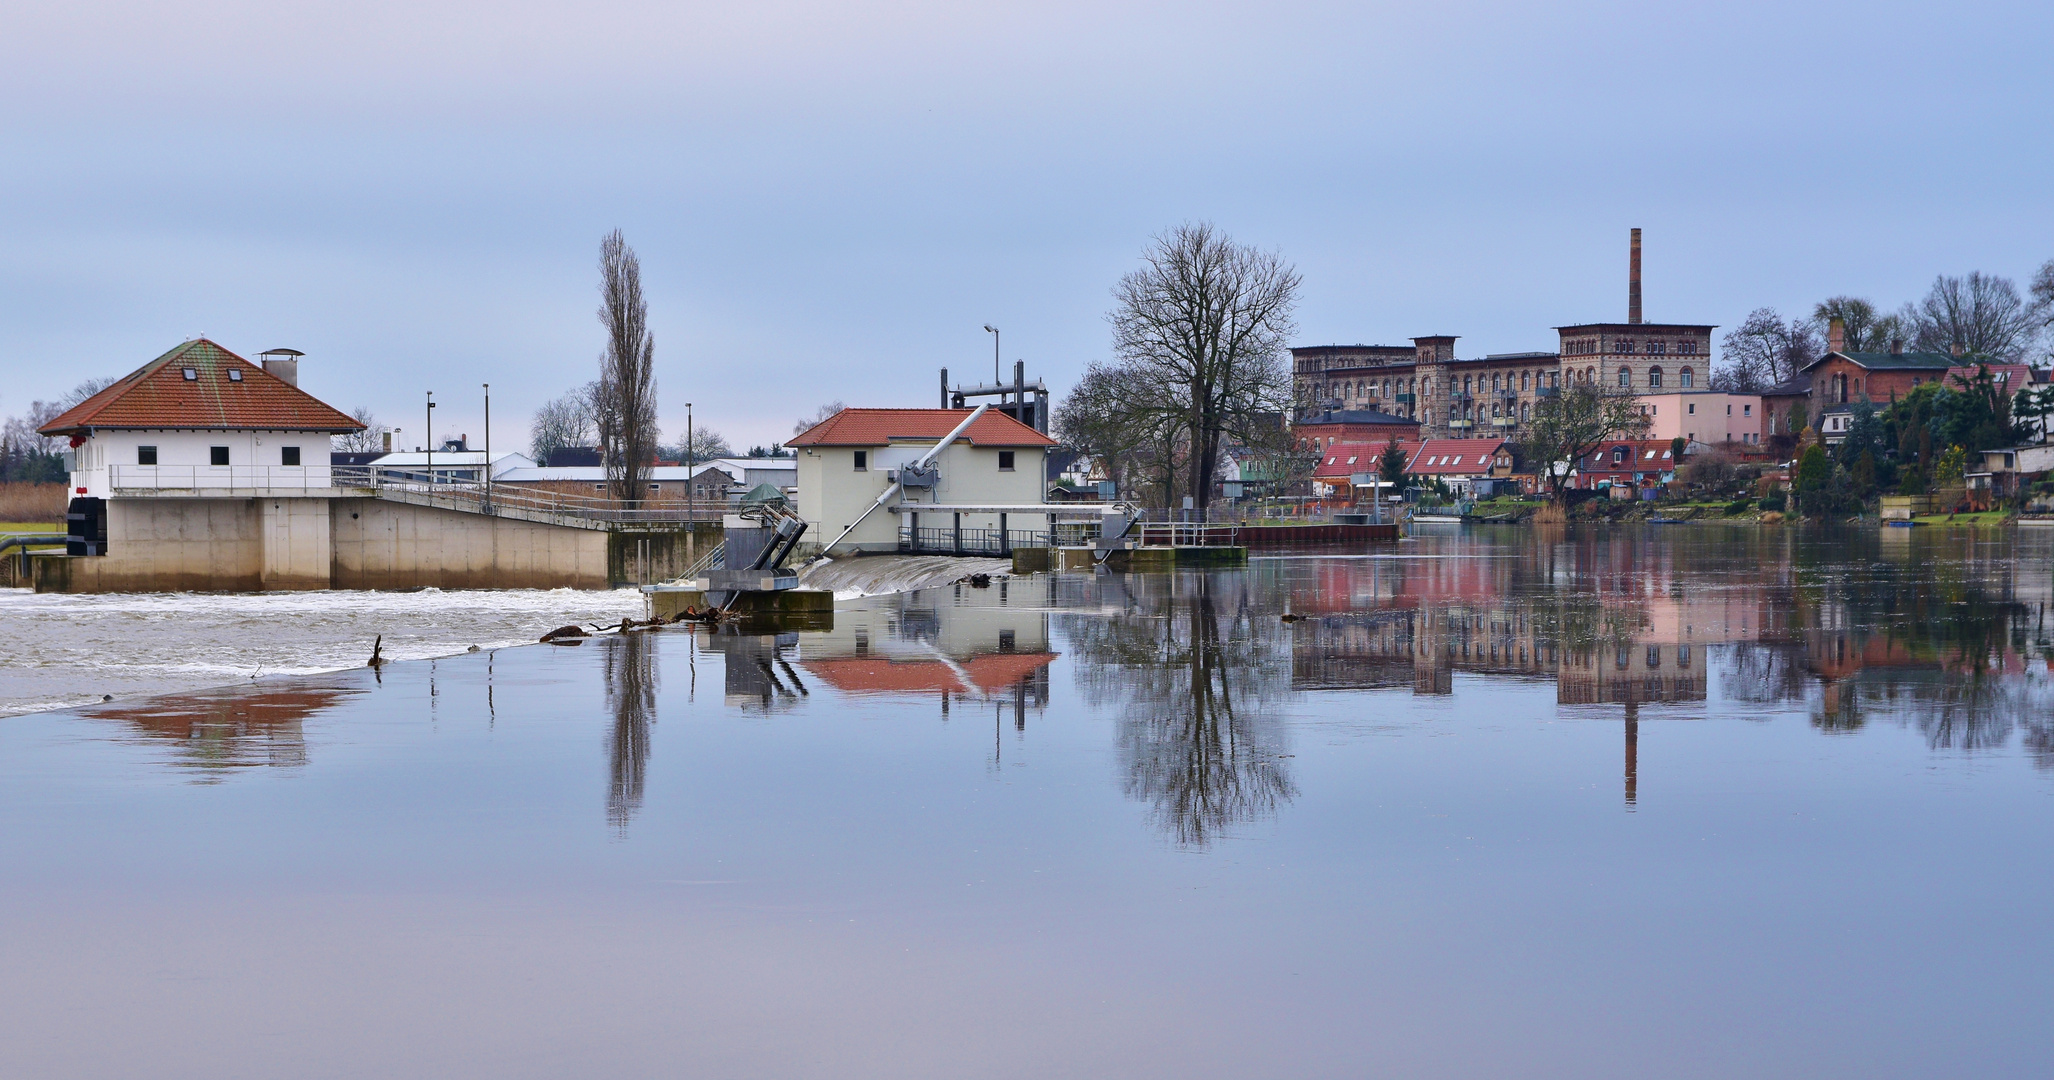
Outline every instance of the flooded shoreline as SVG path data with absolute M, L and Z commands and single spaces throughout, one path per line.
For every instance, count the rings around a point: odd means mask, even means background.
M 1387 557 L 1282 556 L 1223 571 L 1046 575 L 924 590 L 838 604 L 832 629 L 783 634 L 667 629 L 554 648 L 497 650 L 0 720 L 0 907 L 10 979 L 0 982 L 0 1071 L 12 1075 L 264 1076 L 288 1059 L 305 1075 L 551 1076 L 598 1069 L 695 1075 L 1898 1076 L 2031 1073 L 2042 1055 L 2031 1023 L 1989 1024 L 2054 991 L 2054 950 L 2016 916 L 2054 901 L 2054 862 L 2042 853 L 2054 766 L 2046 607 L 2054 592 L 2054 545 L 1932 537 L 1900 548 L 1807 534 L 1708 544 L 1681 531 L 1571 533 L 1550 544 L 1522 536 L 1426 538 Z

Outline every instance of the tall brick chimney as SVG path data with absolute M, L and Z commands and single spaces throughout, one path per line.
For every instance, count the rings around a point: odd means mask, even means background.
M 1829 320 L 1827 339 L 1828 352 L 1843 353 L 1845 349 L 1845 322 L 1842 317 L 1836 316 Z
M 1630 235 L 1629 307 L 1628 320 L 1630 324 L 1642 323 L 1641 249 L 1641 228 L 1631 228 Z

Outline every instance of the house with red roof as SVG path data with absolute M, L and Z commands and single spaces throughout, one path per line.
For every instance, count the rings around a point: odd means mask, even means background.
M 1656 489 L 1672 481 L 1681 462 L 1676 460 L 1670 440 L 1607 440 L 1577 461 L 1571 486 L 1584 489 L 1617 488 Z
M 1423 442 L 1400 442 L 1408 477 L 1438 480 L 1463 487 L 1475 480 L 1510 478 L 1514 463 L 1510 443 L 1501 439 L 1430 439 Z M 1315 482 L 1332 494 L 1348 492 L 1354 487 L 1365 487 L 1379 479 L 1386 443 L 1340 443 L 1324 450 L 1312 476 Z
M 836 551 L 898 551 L 902 528 L 975 532 L 1043 529 L 1051 508 L 1045 502 L 1046 457 L 1055 440 L 997 410 L 984 412 L 934 461 L 932 471 L 908 469 L 972 415 L 969 409 L 909 408 L 903 409 L 847 408 L 814 425 L 785 444 L 797 454 L 797 511 L 813 530 L 807 540 L 825 544 L 840 538 Z M 900 490 L 886 505 L 871 509 L 895 483 Z
M 298 354 L 281 350 L 261 367 L 202 337 L 177 346 L 44 424 L 39 434 L 69 438 L 74 454 L 73 495 L 105 499 L 124 492 L 153 493 L 163 489 L 236 491 L 254 494 L 284 491 L 299 493 L 330 488 L 329 463 L 330 435 L 360 431 L 365 425 L 298 388 Z

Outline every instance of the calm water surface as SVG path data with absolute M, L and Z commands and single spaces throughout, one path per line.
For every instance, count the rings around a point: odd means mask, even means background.
M 763 636 L 667 631 L 562 648 L 538 646 L 0 721 L 0 1076 L 791 1076 L 1629 1077 L 2043 1075 L 2054 950 L 2035 928 L 2054 905 L 2054 697 L 2047 666 L 2054 537 L 1924 530 L 1827 536 L 1772 529 L 1656 528 L 1546 536 L 1510 530 L 1410 540 L 1390 556 L 1258 559 L 1242 572 L 1042 577 L 846 604 L 827 631 Z

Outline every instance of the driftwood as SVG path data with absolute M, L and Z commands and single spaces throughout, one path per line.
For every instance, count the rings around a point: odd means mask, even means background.
M 584 629 L 573 624 L 556 628 L 542 635 L 539 640 L 544 643 L 559 644 L 580 644 L 584 638 L 590 636 Z

